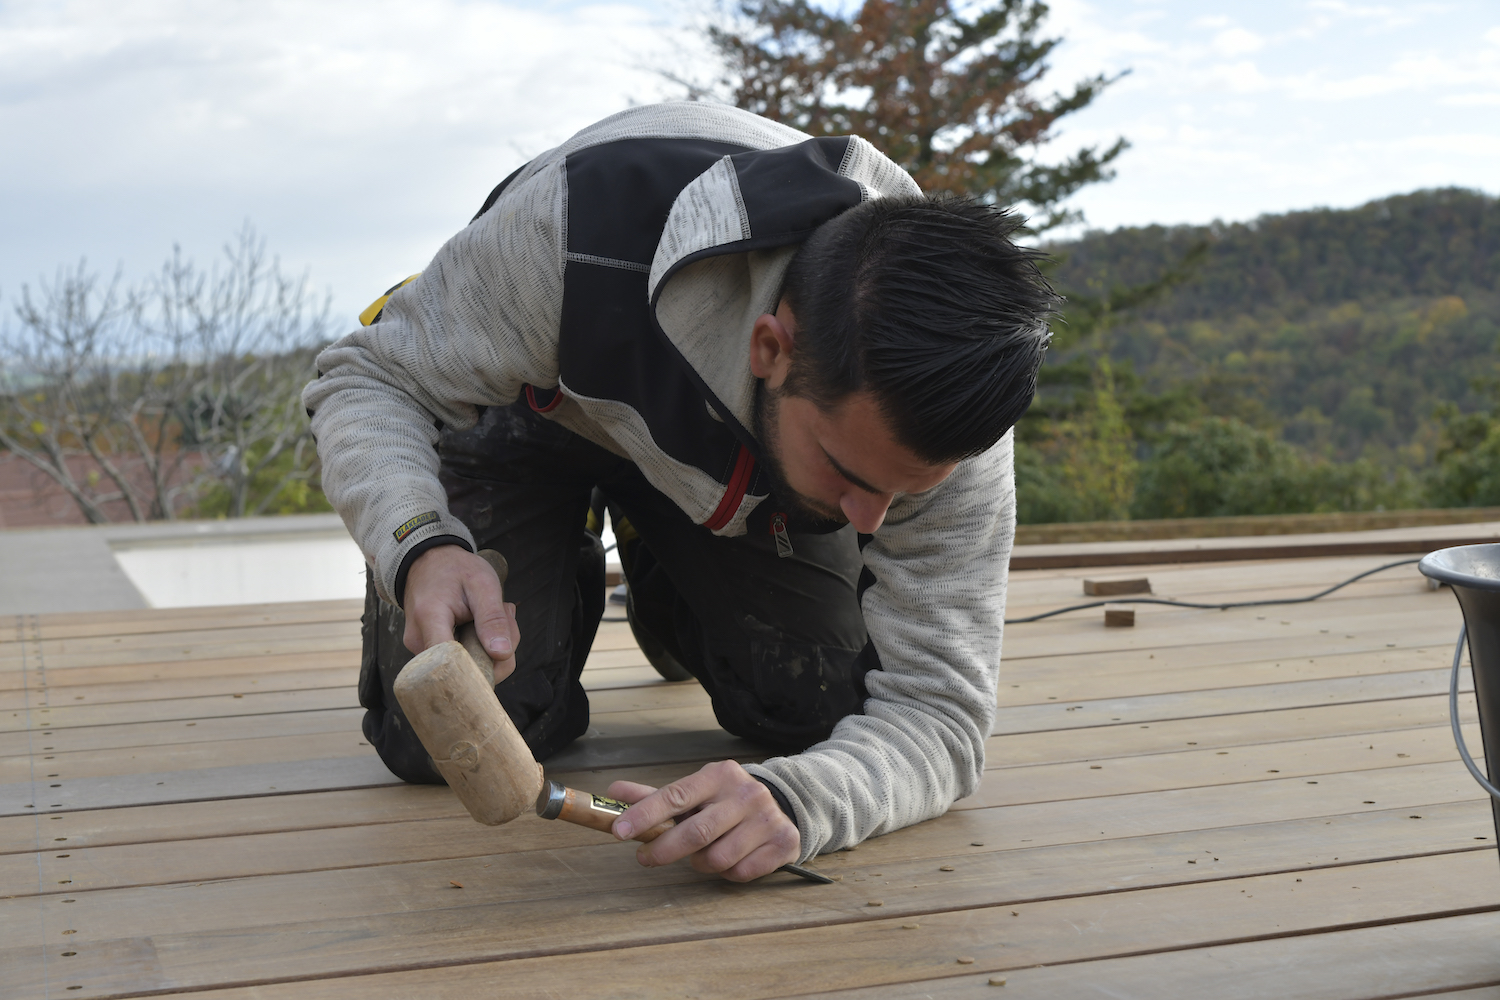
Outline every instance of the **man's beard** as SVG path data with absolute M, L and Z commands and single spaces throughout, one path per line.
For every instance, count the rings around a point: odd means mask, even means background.
M 787 514 L 795 519 L 813 523 L 831 521 L 841 524 L 847 523 L 847 519 L 841 511 L 826 507 L 817 501 L 798 493 L 788 484 L 778 445 L 771 433 L 771 428 L 780 429 L 780 403 L 785 391 L 767 389 L 763 380 L 757 380 L 752 417 L 752 433 L 761 445 L 761 468 L 770 481 L 774 497 L 781 508 L 779 512 Z

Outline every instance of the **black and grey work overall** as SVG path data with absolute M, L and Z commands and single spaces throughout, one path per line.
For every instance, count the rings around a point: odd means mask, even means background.
M 521 639 L 512 673 L 494 691 L 539 761 L 544 760 L 586 732 L 589 720 L 588 698 L 579 680 L 606 604 L 604 549 L 597 536 L 584 530 L 593 490 L 600 489 L 616 517 L 627 519 L 639 537 L 621 545 L 621 558 L 631 596 L 631 624 L 643 648 L 666 674 L 678 663 L 702 684 L 724 729 L 776 752 L 795 751 L 825 738 L 839 718 L 859 711 L 865 696 L 863 676 L 875 664 L 856 596 L 861 564 L 853 528 L 805 534 L 790 520 L 790 554 L 781 554 L 768 525 L 769 509 L 751 518 L 744 537 L 719 537 L 690 519 L 647 481 L 633 463 L 534 413 L 524 399 L 509 407 L 490 407 L 471 431 L 442 433 L 440 474 L 452 512 L 469 527 L 480 548 L 497 549 L 510 565 L 504 600 L 515 604 Z M 367 592 L 359 698 L 367 711 L 363 731 L 393 773 L 409 782 L 442 782 L 391 694 L 395 676 L 412 655 L 403 645 L 404 613 L 380 601 L 371 589 Z

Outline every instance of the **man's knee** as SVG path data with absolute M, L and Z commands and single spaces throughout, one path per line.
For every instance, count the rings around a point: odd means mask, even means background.
M 405 624 L 401 610 L 378 600 L 367 570 L 367 590 L 364 614 L 361 621 L 362 643 L 361 670 L 358 685 L 359 703 L 367 710 L 361 726 L 365 736 L 392 774 L 409 783 L 442 784 L 443 780 L 411 727 L 393 693 L 394 679 L 412 656 L 403 643 Z
M 796 558 L 781 558 L 761 539 L 700 539 L 701 529 L 693 525 L 681 532 L 683 539 L 668 538 L 661 553 L 650 536 L 630 541 L 623 561 L 629 582 L 631 626 L 649 657 L 656 648 L 698 678 L 711 697 L 719 723 L 731 733 L 781 750 L 802 749 L 827 737 L 838 720 L 861 710 L 868 639 L 857 598 L 858 552 L 852 536 L 813 536 L 797 539 Z
M 722 652 L 716 657 L 733 678 L 719 714 L 726 730 L 783 749 L 801 749 L 827 738 L 838 721 L 861 710 L 865 696 L 861 666 L 861 649 L 811 642 L 745 615 L 741 632 L 729 639 L 736 647 L 724 649 L 723 640 L 716 644 Z
M 798 607 L 792 622 L 766 622 L 745 611 L 706 618 L 698 616 L 688 598 L 674 590 L 657 574 L 639 595 L 632 593 L 632 627 L 638 637 L 670 643 L 670 656 L 700 681 L 711 698 L 720 726 L 735 735 L 780 750 L 799 750 L 827 738 L 838 720 L 860 711 L 866 696 L 863 681 L 869 657 L 857 606 Z M 861 644 L 858 648 L 828 641 L 826 624 L 811 635 L 795 626 L 807 617 L 819 615 L 855 618 L 839 630 Z

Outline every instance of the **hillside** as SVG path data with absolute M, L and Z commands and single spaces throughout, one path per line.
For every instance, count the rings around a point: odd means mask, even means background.
M 1461 189 L 1440 189 L 1390 197 L 1348 210 L 1319 209 L 1262 217 L 1251 222 L 1202 226 L 1122 228 L 1051 248 L 1067 258 L 1056 273 L 1063 286 L 1083 288 L 1095 282 L 1133 284 L 1149 281 L 1200 239 L 1211 243 L 1211 251 L 1196 277 L 1147 310 L 1153 320 L 1186 320 L 1259 313 L 1269 309 L 1288 311 L 1369 298 L 1433 297 L 1495 291 L 1500 272 L 1500 199 Z
M 1212 409 L 1279 430 L 1286 440 L 1342 460 L 1433 443 L 1433 410 L 1445 401 L 1473 411 L 1488 400 L 1469 383 L 1493 372 L 1500 325 L 1500 200 L 1470 191 L 1447 189 L 1386 198 L 1355 209 L 1295 212 L 1226 226 L 1121 228 L 1052 249 L 1062 259 L 1055 276 L 1060 289 L 1101 291 L 1112 285 L 1138 285 L 1154 279 L 1201 241 L 1209 251 L 1192 277 L 1157 300 L 1126 314 L 1087 351 L 1105 350 L 1113 361 L 1130 365 L 1153 392 L 1191 383 L 1204 389 Z M 1069 360 L 1063 351 L 1051 363 Z
M 1472 190 L 1442 189 L 1385 198 L 1354 209 L 1301 211 L 1228 225 L 1126 228 L 1048 247 L 1057 259 L 1052 279 L 1071 300 L 1075 327 L 1087 335 L 1069 338 L 1066 309 L 1058 348 L 1048 358 L 1036 407 L 1020 428 L 1023 440 L 1055 462 L 1116 462 L 1127 453 L 1142 464 L 1138 475 L 1111 483 L 1101 470 L 1088 489 L 1114 499 L 1091 507 L 1093 516 L 1175 516 L 1281 511 L 1298 500 L 1245 496 L 1166 510 L 1140 495 L 1160 471 L 1150 465 L 1166 451 L 1214 437 L 1251 466 L 1271 460 L 1317 468 L 1325 480 L 1364 484 L 1304 502 L 1305 509 L 1359 509 L 1364 505 L 1471 502 L 1428 494 L 1415 477 L 1429 476 L 1461 436 L 1477 447 L 1488 425 L 1462 423 L 1461 414 L 1486 415 L 1494 400 L 1500 330 L 1500 200 Z M 1085 302 L 1158 280 L 1201 246 L 1206 249 L 1179 284 L 1089 330 Z M 1086 513 L 1049 502 L 1031 520 L 1073 520 Z M 1217 455 L 1192 460 L 1216 468 L 1230 459 Z

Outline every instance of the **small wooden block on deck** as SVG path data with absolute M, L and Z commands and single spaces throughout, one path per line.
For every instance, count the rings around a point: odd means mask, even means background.
M 1104 623 L 1106 627 L 1133 627 L 1135 623 L 1135 611 L 1133 607 L 1118 605 L 1106 605 L 1104 611 Z
M 1083 584 L 1083 591 L 1086 596 L 1110 596 L 1153 592 L 1148 577 L 1101 579 L 1084 579 Z

